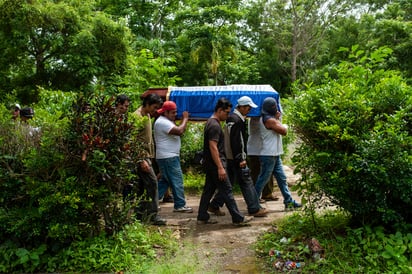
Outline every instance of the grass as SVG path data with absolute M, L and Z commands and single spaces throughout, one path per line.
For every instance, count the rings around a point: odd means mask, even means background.
M 196 246 L 186 240 L 181 246 L 177 252 L 171 255 L 165 256 L 161 258 L 157 261 L 152 263 L 146 268 L 145 273 L 150 274 L 164 274 L 187 273 L 185 274 L 193 273 L 193 274 L 197 273 L 208 274 L 217 273 L 217 268 L 218 266 L 209 260 L 206 254 Z
M 184 180 L 184 184 L 185 192 L 187 192 L 194 195 L 198 195 L 200 196 L 203 189 L 204 184 L 205 180 L 205 174 L 199 171 L 191 170 L 187 170 L 183 172 Z
M 73 241 L 69 246 L 56 254 L 53 250 L 46 250 L 46 246 L 32 249 L 18 248 L 11 243 L 3 243 L 0 247 L 0 273 L 31 273 L 36 272 L 47 273 L 53 273 L 57 272 L 66 273 L 112 273 L 116 272 L 139 273 L 145 273 L 159 257 L 170 256 L 178 251 L 179 247 L 178 242 L 169 229 L 160 229 L 156 227 L 143 225 L 139 221 L 125 227 L 124 230 L 112 236 L 108 236 L 103 234 L 86 239 Z
M 348 226 L 349 216 L 339 211 L 331 211 L 315 215 L 314 221 L 302 213 L 296 213 L 281 220 L 276 223 L 276 233 L 267 233 L 261 236 L 255 246 L 257 253 L 268 272 L 297 271 L 301 273 L 412 273 L 412 234 L 408 233 L 410 227 L 403 226 L 396 232 L 390 232 L 381 227 L 372 228 L 368 227 L 352 228 Z M 316 242 L 320 244 L 321 250 L 316 252 L 310 247 Z
M 195 195 L 199 195 L 199 198 L 203 190 L 205 179 L 205 174 L 199 171 L 188 170 L 184 172 L 184 184 L 185 192 Z M 233 193 L 236 194 L 241 194 L 241 190 L 240 189 L 239 184 L 235 183 L 233 187 Z

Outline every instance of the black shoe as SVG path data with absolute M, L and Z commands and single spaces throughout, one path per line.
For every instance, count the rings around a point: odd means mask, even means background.
M 164 197 L 162 200 L 163 203 L 174 203 L 174 200 L 172 196 L 167 196 L 169 197 Z
M 162 226 L 167 224 L 167 221 L 164 219 L 158 216 L 157 216 L 153 218 L 151 222 L 151 224 L 159 226 Z

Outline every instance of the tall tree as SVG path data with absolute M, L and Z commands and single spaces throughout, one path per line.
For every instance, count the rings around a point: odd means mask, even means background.
M 326 31 L 338 15 L 346 11 L 348 7 L 347 1 L 343 0 L 279 0 L 275 1 L 259 1 L 253 4 L 251 10 L 260 10 L 260 14 L 253 13 L 255 18 L 250 19 L 249 22 L 254 22 L 253 30 L 257 32 L 254 39 L 257 39 L 258 46 L 263 46 L 271 52 L 274 52 L 277 57 L 277 63 L 283 66 L 283 71 L 288 68 L 288 78 L 293 82 L 304 76 L 306 70 L 312 68 L 314 56 L 318 54 L 320 47 Z M 271 47 L 268 43 L 272 43 Z
M 170 23 L 179 7 L 179 0 L 159 0 L 155 1 L 133 0 L 100 0 L 98 5 L 101 10 L 117 18 L 123 18 L 127 23 L 127 25 L 135 36 L 139 39 L 145 39 L 149 40 L 156 39 L 166 41 L 171 39 L 171 31 L 169 28 Z
M 21 100 L 26 103 L 36 100 L 36 87 L 41 86 L 55 89 L 70 90 L 87 89 L 95 80 L 107 83 L 112 75 L 122 73 L 125 68 L 128 49 L 128 31 L 125 26 L 109 19 L 105 14 L 93 11 L 93 7 L 87 3 L 70 4 L 65 1 L 53 1 L 35 0 L 31 1 L 17 0 L 5 0 L 0 3 L 0 50 L 0 68 L 0 92 L 7 92 L 15 88 Z
M 237 35 L 239 27 L 238 24 L 243 17 L 240 4 L 242 2 L 235 0 L 228 1 L 200 0 L 192 1 L 177 13 L 176 18 L 178 25 L 175 33 L 179 33 L 178 40 L 178 44 L 181 49 L 180 56 L 185 64 L 179 68 L 183 73 L 182 77 L 185 81 L 185 75 L 189 75 L 185 72 L 189 66 L 193 68 L 190 73 L 190 76 L 196 78 L 191 80 L 186 78 L 186 83 L 196 83 L 206 85 L 210 85 L 225 84 L 225 79 L 219 77 L 221 68 L 225 65 L 225 62 L 236 62 L 237 53 L 240 49 L 240 44 Z M 192 73 L 197 71 L 197 76 Z
M 342 60 L 347 59 L 344 52 L 338 50 L 342 47 L 350 48 L 354 45 L 358 45 L 359 49 L 370 52 L 384 46 L 389 47 L 393 50 L 393 54 L 385 63 L 386 68 L 401 71 L 407 79 L 412 77 L 412 28 L 410 12 L 412 8 L 412 4 L 407 1 L 399 0 L 401 1 L 392 1 L 392 4 L 386 5 L 381 9 L 376 12 L 374 7 L 366 6 L 356 14 L 349 16 L 342 17 L 334 23 L 326 35 L 321 54 L 318 57 L 318 67 L 329 72 L 333 64 L 337 64 Z M 313 73 L 319 75 L 324 73 Z

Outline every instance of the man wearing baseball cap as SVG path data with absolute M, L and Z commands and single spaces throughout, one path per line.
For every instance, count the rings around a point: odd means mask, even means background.
M 280 190 L 284 199 L 285 210 L 297 208 L 300 208 L 302 205 L 293 199 L 287 184 L 286 176 L 283 169 L 283 165 L 280 157 L 283 153 L 282 136 L 287 136 L 288 126 L 281 123 L 281 112 L 277 109 L 278 102 L 273 97 L 266 97 L 262 103 L 261 116 L 259 124 L 260 136 L 262 143 L 260 155 L 259 157 L 261 165 L 261 170 L 255 185 L 257 194 L 260 196 L 265 185 L 273 174 L 275 177 Z
M 33 109 L 29 107 L 24 107 L 26 108 L 21 109 L 19 113 L 20 113 L 20 117 L 21 121 L 27 123 L 28 120 L 33 118 L 34 114 L 34 110 Z
M 188 112 L 184 111 L 182 115 L 182 121 L 179 126 L 175 124 L 177 109 L 175 102 L 167 100 L 157 112 L 161 115 L 154 123 L 154 135 L 156 147 L 156 161 L 158 164 L 161 175 L 161 177 L 158 183 L 159 199 L 163 197 L 169 186 L 171 187 L 174 200 L 174 212 L 190 213 L 194 210 L 186 205 L 183 182 L 183 174 L 180 163 L 180 155 L 181 141 L 180 136 L 185 132 L 189 116 Z
M 17 120 L 20 115 L 20 110 L 21 108 L 19 104 L 18 103 L 11 105 L 11 110 L 12 118 L 13 120 Z
M 267 216 L 267 210 L 261 207 L 259 203 L 259 198 L 255 189 L 246 160 L 247 158 L 246 144 L 247 140 L 246 121 L 246 117 L 252 108 L 257 108 L 257 106 L 250 97 L 246 96 L 238 98 L 236 108 L 229 116 L 226 122 L 224 130 L 225 149 L 227 160 L 227 170 L 230 181 L 232 185 L 236 182 L 238 182 L 242 192 L 245 202 L 246 202 L 249 215 L 257 217 L 263 217 Z M 208 211 L 221 216 L 225 214 L 220 209 L 223 205 L 224 200 L 220 193 L 217 193 L 215 197 L 211 202 Z

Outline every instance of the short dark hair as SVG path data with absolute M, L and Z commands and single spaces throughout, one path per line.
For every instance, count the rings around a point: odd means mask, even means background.
M 161 105 L 163 102 L 163 101 L 159 95 L 154 93 L 150 93 L 152 94 L 148 94 L 145 98 L 144 96 L 142 103 L 143 106 L 157 104 Z
M 227 98 L 223 97 L 221 99 L 220 97 L 216 104 L 214 111 L 217 112 L 220 107 L 222 109 L 225 110 L 232 107 L 232 104 Z
M 116 98 L 115 104 L 116 106 L 120 104 L 122 104 L 122 105 L 127 101 L 131 102 L 130 101 L 130 100 L 128 96 L 124 94 L 120 94 L 122 95 L 118 95 Z

